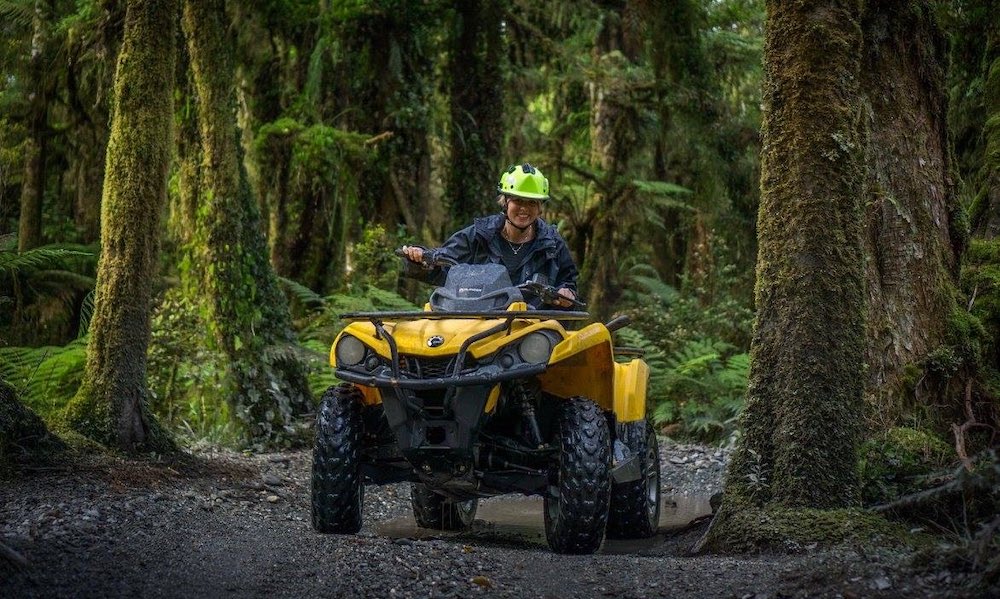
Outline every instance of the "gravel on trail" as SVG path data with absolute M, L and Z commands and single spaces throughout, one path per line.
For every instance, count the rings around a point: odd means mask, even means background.
M 231 451 L 197 450 L 169 463 L 104 457 L 74 458 L 70 463 L 23 469 L 0 483 L 0 541 L 29 561 L 26 567 L 0 557 L 0 597 L 541 597 L 730 597 L 742 599 L 797 597 L 949 597 L 977 595 L 952 574 L 912 574 L 905 566 L 906 556 L 892 553 L 862 555 L 849 550 L 803 550 L 799 553 L 744 556 L 690 556 L 688 550 L 705 530 L 707 517 L 662 528 L 655 538 L 633 543 L 608 541 L 595 556 L 554 555 L 543 542 L 539 513 L 523 511 L 523 523 L 499 524 L 478 517 L 470 532 L 448 533 L 418 529 L 412 523 L 408 483 L 366 488 L 362 533 L 349 536 L 316 534 L 310 526 L 309 495 L 310 451 L 250 455 Z M 661 438 L 662 486 L 668 507 L 695 498 L 703 507 L 721 488 L 728 452 L 724 449 L 678 444 Z M 534 504 L 515 496 L 482 500 L 479 514 L 510 512 Z

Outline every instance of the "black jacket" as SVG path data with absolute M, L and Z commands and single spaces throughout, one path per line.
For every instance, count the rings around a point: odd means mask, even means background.
M 513 284 L 518 285 L 528 281 L 537 273 L 544 275 L 548 284 L 558 288 L 567 288 L 577 294 L 578 271 L 569 252 L 567 245 L 554 226 L 545 223 L 541 218 L 536 223 L 536 237 L 528 252 L 523 256 L 514 270 L 509 271 Z M 439 248 L 433 251 L 440 256 L 446 256 L 460 263 L 470 264 L 503 263 L 500 244 L 504 242 L 501 232 L 506 221 L 504 214 L 496 214 L 474 220 L 474 224 L 455 233 Z M 446 277 L 446 269 L 440 268 L 425 270 L 404 258 L 405 267 L 404 274 L 435 285 L 442 285 Z M 532 301 L 528 302 L 538 309 L 538 300 Z

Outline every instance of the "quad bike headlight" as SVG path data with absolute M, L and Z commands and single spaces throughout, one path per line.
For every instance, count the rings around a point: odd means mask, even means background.
M 335 352 L 337 360 L 338 366 L 354 366 L 362 362 L 365 356 L 366 350 L 365 345 L 358 339 L 351 335 L 344 335 L 337 344 Z
M 522 340 L 518 348 L 519 353 L 521 357 L 525 362 L 535 364 L 541 364 L 547 362 L 550 356 L 552 349 L 552 342 L 549 337 L 539 331 L 528 335 Z

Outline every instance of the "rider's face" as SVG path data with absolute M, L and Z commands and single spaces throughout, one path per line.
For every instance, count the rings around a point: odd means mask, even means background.
M 513 197 L 508 197 L 506 216 L 519 227 L 526 227 L 535 221 L 539 216 L 541 209 L 540 201 Z

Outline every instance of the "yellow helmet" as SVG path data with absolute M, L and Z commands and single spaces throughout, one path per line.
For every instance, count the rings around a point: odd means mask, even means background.
M 499 193 L 516 197 L 544 201 L 549 198 L 549 182 L 537 168 L 528 163 L 518 166 L 514 164 L 501 174 L 497 187 Z

